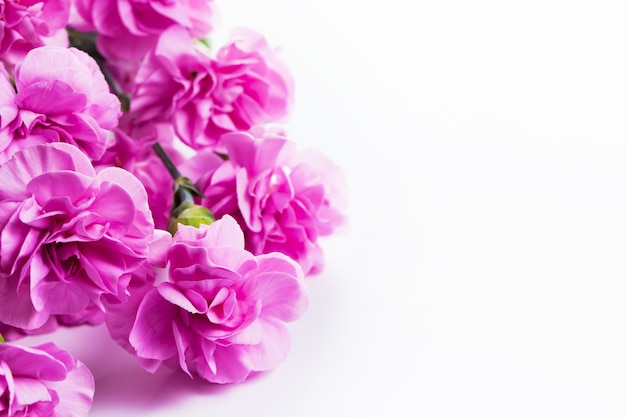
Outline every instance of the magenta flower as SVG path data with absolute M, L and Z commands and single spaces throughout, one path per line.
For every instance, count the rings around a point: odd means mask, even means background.
M 172 208 L 173 198 L 173 189 L 174 181 L 164 165 L 159 159 L 152 146 L 155 142 L 159 142 L 176 165 L 180 164 L 186 159 L 173 146 L 173 134 L 171 125 L 162 123 L 146 123 L 139 125 L 134 124 L 126 113 L 120 120 L 120 125 L 114 130 L 115 136 L 115 144 L 108 149 L 103 158 L 99 161 L 99 165 L 113 165 L 126 169 L 139 179 L 146 189 L 149 204 L 156 227 L 160 229 L 166 230 L 169 215 Z
M 185 372 L 216 383 L 232 383 L 244 381 L 252 372 L 271 370 L 283 361 L 290 346 L 289 334 L 284 323 L 298 319 L 306 308 L 308 299 L 303 284 L 303 275 L 298 265 L 284 255 L 276 253 L 256 257 L 244 249 L 243 235 L 235 220 L 227 216 L 209 226 L 203 224 L 198 228 L 180 225 L 168 253 L 169 265 L 168 279 L 154 287 L 139 287 L 129 302 L 107 310 L 107 324 L 112 335 L 121 345 L 134 352 L 143 367 L 153 372 L 164 362 L 176 364 Z
M 68 46 L 67 34 L 65 28 L 68 24 L 71 0 L 32 0 L 28 1 L 6 0 L 0 0 L 0 59 L 12 69 L 15 64 L 23 59 L 27 52 L 36 47 L 47 45 Z
M 207 197 L 200 202 L 211 210 L 217 218 L 230 214 L 238 220 L 245 234 L 246 248 L 254 254 L 281 252 L 291 257 L 299 263 L 306 274 L 321 270 L 323 263 L 323 254 L 318 242 L 318 237 L 331 234 L 342 222 L 343 179 L 340 171 L 334 164 L 320 156 L 314 160 L 295 152 L 295 145 L 283 136 L 270 132 L 266 134 L 255 129 L 254 133 L 261 137 L 255 139 L 252 133 L 239 132 L 224 135 L 221 142 L 230 160 L 224 162 L 214 154 L 207 151 L 201 152 L 182 168 L 184 174 L 196 181 L 199 190 Z
M 36 144 L 52 142 L 66 142 L 77 146 L 93 160 L 99 159 L 112 141 L 110 130 L 116 126 L 121 113 L 119 100 L 109 90 L 108 85 L 94 60 L 85 53 L 76 49 L 47 46 L 31 50 L 22 62 L 16 66 L 15 77 L 16 93 L 4 72 L 0 73 L 0 125 L 0 164 L 4 163 L 14 152 Z
M 34 146 L 18 152 L 0 168 L 0 289 L 0 321 L 8 325 L 30 330 L 44 326 L 52 316 L 73 325 L 83 322 L 98 321 L 93 315 L 103 309 L 101 297 L 106 295 L 118 299 L 126 297 L 126 288 L 133 273 L 143 268 L 150 255 L 149 248 L 156 237 L 145 191 L 140 182 L 128 172 L 119 168 L 105 168 L 96 173 L 87 157 L 74 146 L 61 143 Z
M 105 0 L 75 0 L 77 12 L 77 18 L 73 25 L 83 31 L 98 31 L 97 45 L 100 52 L 107 58 L 111 60 L 133 61 L 140 62 L 147 52 L 154 47 L 160 35 L 167 29 L 173 26 L 181 27 L 194 38 L 201 38 L 208 34 L 212 28 L 211 20 L 213 16 L 212 0 L 123 0 L 116 1 Z
M 25 347 L 2 343 L 0 347 L 0 415 L 10 417 L 42 416 L 51 417 L 86 417 L 91 407 L 94 393 L 94 380 L 92 374 L 84 364 L 76 360 L 67 352 L 50 343 L 34 347 Z
M 195 48 L 188 34 L 179 28 L 171 28 L 162 35 L 156 48 L 143 63 L 137 74 L 130 111 L 139 121 L 166 120 L 172 123 L 179 138 L 194 149 L 214 147 L 223 133 L 239 130 L 248 130 L 252 125 L 279 121 L 287 115 L 292 99 L 292 81 L 290 75 L 278 59 L 277 55 L 259 34 L 249 31 L 236 32 L 231 43 L 220 49 L 215 59 Z

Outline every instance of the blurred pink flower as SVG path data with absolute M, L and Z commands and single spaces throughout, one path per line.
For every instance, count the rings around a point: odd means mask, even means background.
M 98 49 L 103 56 L 114 61 L 123 61 L 138 62 L 142 60 L 147 52 L 154 47 L 161 33 L 173 26 L 181 27 L 194 38 L 202 38 L 212 30 L 212 19 L 214 14 L 211 0 L 120 0 L 116 1 L 106 0 L 75 0 L 76 13 L 73 17 L 72 25 L 82 31 L 98 31 L 97 43 Z
M 76 49 L 47 46 L 31 50 L 22 62 L 16 66 L 15 77 L 16 93 L 9 81 L 6 73 L 0 70 L 0 153 L 0 164 L 6 161 L 14 152 L 32 145 L 51 142 L 66 142 L 78 146 L 91 160 L 97 160 L 102 156 L 106 148 L 112 144 L 111 130 L 116 126 L 121 113 L 119 100 L 109 90 L 108 85 L 94 60 L 85 53 Z
M 221 143 L 229 159 L 225 162 L 209 151 L 200 152 L 186 164 L 181 167 L 182 173 L 197 182 L 198 189 L 207 197 L 200 202 L 211 210 L 217 219 L 228 214 L 237 219 L 244 231 L 247 249 L 255 254 L 274 252 L 284 253 L 298 262 L 306 274 L 319 271 L 323 266 L 323 254 L 318 242 L 318 237 L 331 234 L 343 221 L 344 194 L 343 175 L 337 166 L 322 156 L 295 152 L 295 144 L 281 134 L 255 128 L 252 133 L 238 132 L 223 135 Z
M 33 48 L 46 45 L 68 46 L 67 32 L 65 30 L 69 20 L 71 0 L 32 0 L 28 1 L 8 0 L 0 0 L 0 58 L 10 69 L 26 55 Z
M 298 319 L 306 308 L 308 300 L 303 283 L 302 272 L 298 265 L 287 257 L 278 253 L 256 256 L 244 250 L 243 234 L 234 219 L 227 216 L 209 226 L 203 224 L 198 228 L 180 225 L 168 253 L 169 270 L 167 279 L 155 287 L 143 286 L 134 291 L 129 302 L 108 308 L 105 316 L 112 337 L 136 355 L 144 368 L 153 372 L 164 362 L 179 367 L 185 372 L 216 383 L 234 383 L 243 381 L 253 372 L 270 370 L 282 362 L 287 355 L 290 345 L 289 334 L 284 323 Z
M 103 309 L 101 297 L 107 295 L 116 299 L 126 297 L 126 288 L 132 275 L 143 267 L 150 257 L 149 248 L 156 236 L 144 189 L 139 181 L 128 172 L 118 168 L 106 168 L 96 173 L 87 157 L 74 146 L 61 143 L 34 146 L 18 152 L 0 168 L 0 299 L 0 321 L 8 325 L 30 330 L 44 326 L 52 316 L 58 316 L 59 321 L 73 325 L 83 322 L 98 321 L 99 310 Z
M 219 50 L 215 59 L 196 48 L 187 33 L 179 28 L 171 28 L 162 35 L 156 48 L 142 64 L 137 74 L 130 112 L 140 121 L 148 121 L 156 119 L 169 121 L 173 124 L 177 136 L 185 143 L 195 149 L 214 147 L 223 133 L 240 130 L 247 130 L 254 125 L 282 120 L 286 117 L 293 98 L 293 89 L 291 76 L 262 36 L 252 31 L 240 31 L 235 33 L 231 42 Z
M 24 347 L 1 342 L 0 347 L 0 404 L 0 415 L 9 417 L 13 416 L 86 417 L 91 407 L 94 393 L 94 379 L 91 373 L 85 365 L 75 359 L 67 352 L 50 343 L 34 347 Z

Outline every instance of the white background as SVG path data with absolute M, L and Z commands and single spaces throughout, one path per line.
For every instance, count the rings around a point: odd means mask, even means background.
M 349 227 L 339 236 L 324 240 L 327 266 L 324 273 L 308 280 L 311 304 L 305 316 L 291 326 L 293 342 L 288 360 L 274 371 L 237 386 L 215 387 L 163 372 L 146 375 L 98 329 L 83 329 L 60 340 L 93 369 L 98 385 L 92 416 L 364 416 L 626 416 L 626 28 L 621 1 L 497 1 L 215 0 L 221 12 L 220 34 L 239 24 L 263 32 L 272 45 L 280 46 L 297 82 L 296 105 L 287 129 L 300 146 L 320 149 L 345 170 L 349 189 Z M 88 349 L 81 337 L 97 342 Z

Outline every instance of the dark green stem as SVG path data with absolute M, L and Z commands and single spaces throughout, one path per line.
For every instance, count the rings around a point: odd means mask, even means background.
M 193 204 L 195 197 L 204 197 L 203 195 L 188 178 L 183 177 L 169 156 L 158 142 L 152 145 L 153 149 L 163 163 L 170 175 L 174 180 L 174 201 L 173 210 L 176 210 L 183 202 L 187 202 Z
M 155 142 L 152 147 L 163 163 L 171 176 L 176 181 L 181 175 L 177 168 L 172 161 L 160 144 L 161 143 Z

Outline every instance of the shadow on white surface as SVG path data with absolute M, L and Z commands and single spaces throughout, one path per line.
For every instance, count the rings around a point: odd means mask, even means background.
M 154 411 L 170 404 L 181 403 L 186 397 L 199 395 L 206 396 L 218 395 L 232 388 L 231 386 L 212 384 L 202 380 L 191 378 L 179 371 L 164 368 L 160 369 L 154 374 L 150 374 L 136 365 L 130 364 L 122 368 L 118 364 L 127 362 L 124 358 L 114 359 L 116 363 L 114 372 L 107 373 L 104 369 L 95 369 L 96 391 L 94 402 L 94 410 L 101 411 L 113 408 L 117 410 L 141 410 L 145 412 Z

